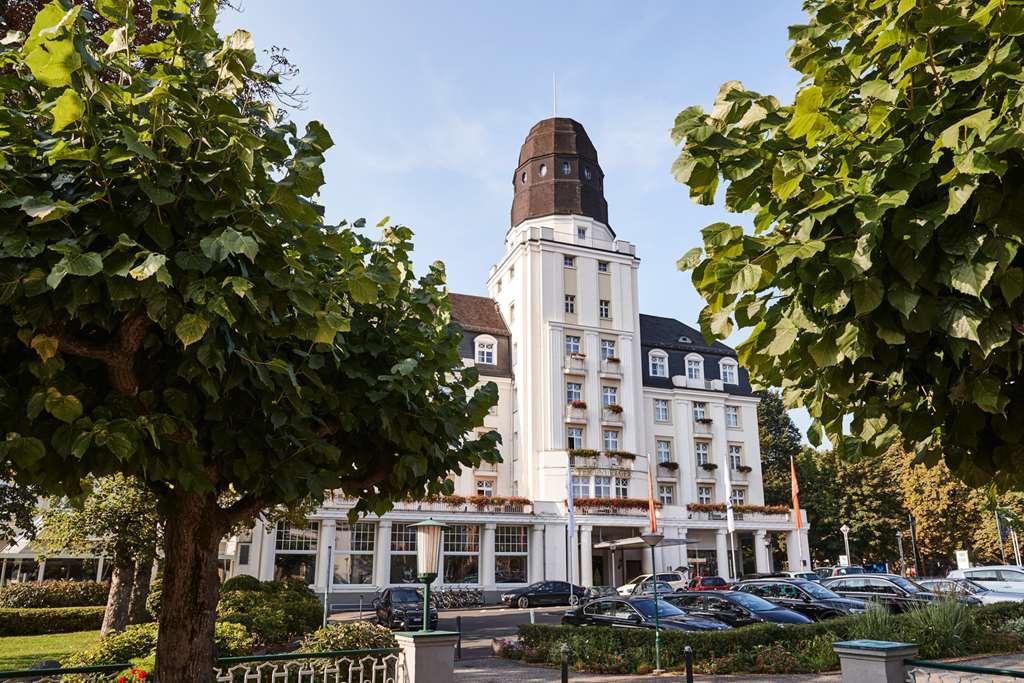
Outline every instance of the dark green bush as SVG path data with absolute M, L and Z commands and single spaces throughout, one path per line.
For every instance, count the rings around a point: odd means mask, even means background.
M 342 650 L 365 649 L 381 649 L 397 647 L 397 642 L 392 631 L 386 627 L 365 621 L 354 621 L 321 628 L 309 634 L 301 641 L 298 650 L 305 652 L 324 652 Z
M 218 615 L 220 620 L 244 625 L 261 645 L 275 645 L 284 644 L 313 630 L 322 624 L 322 604 L 307 586 L 299 582 L 262 582 L 258 591 L 246 590 L 221 591 L 218 606 Z
M 102 624 L 105 608 L 94 606 L 80 607 L 11 609 L 0 607 L 0 636 L 36 635 L 95 630 L 99 629 Z
M 259 591 L 263 589 L 263 583 L 257 578 L 247 575 L 239 575 L 225 580 L 220 588 L 220 592 L 239 591 Z
M 12 583 L 0 589 L 0 608 L 44 608 L 90 606 L 100 606 L 106 604 L 110 585 L 106 582 L 59 580 L 47 580 L 49 581 Z
M 154 579 L 151 583 L 150 590 L 145 602 L 145 606 L 146 610 L 154 620 L 159 620 L 160 612 L 162 601 L 162 579 Z
M 65 666 L 87 666 L 105 664 L 127 663 L 132 660 L 148 657 L 155 654 L 158 630 L 156 622 L 129 626 L 123 631 L 109 635 L 92 647 L 82 652 L 71 655 L 61 663 Z M 253 638 L 241 625 L 218 622 L 215 627 L 215 643 L 217 655 L 221 657 L 246 655 L 252 651 Z

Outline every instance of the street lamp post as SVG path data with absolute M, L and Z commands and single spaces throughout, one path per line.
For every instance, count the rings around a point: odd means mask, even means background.
M 663 540 L 664 535 L 656 533 L 648 533 L 641 536 L 645 544 L 649 546 L 651 550 L 652 562 L 652 578 L 654 605 L 655 627 L 655 671 L 660 673 L 661 669 L 660 664 L 660 613 L 658 601 L 657 571 L 655 551 L 655 547 Z
M 847 564 L 850 564 L 852 560 L 851 560 L 848 536 L 850 529 L 845 523 L 839 528 L 844 537 L 844 541 L 845 553 L 847 560 Z
M 425 633 L 430 631 L 430 585 L 437 578 L 442 534 L 445 524 L 429 518 L 428 519 L 412 525 L 416 530 L 417 548 L 417 580 L 424 584 L 423 611 L 421 631 Z

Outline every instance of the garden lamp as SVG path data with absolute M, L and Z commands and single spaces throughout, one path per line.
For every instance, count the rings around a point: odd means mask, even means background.
M 424 584 L 424 600 L 421 632 L 429 632 L 430 614 L 430 585 L 438 576 L 440 553 L 440 547 L 445 524 L 429 519 L 410 525 L 416 529 L 417 551 L 417 580 Z

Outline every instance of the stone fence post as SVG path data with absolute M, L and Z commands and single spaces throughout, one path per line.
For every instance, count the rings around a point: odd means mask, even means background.
M 453 683 L 454 675 L 454 651 L 458 636 L 457 632 L 437 631 L 427 632 L 400 632 L 395 634 L 404 662 L 404 676 L 397 683 Z
M 904 659 L 916 658 L 918 654 L 918 646 L 914 644 L 886 641 L 870 640 L 839 641 L 833 644 L 833 649 L 840 658 L 842 683 L 903 683 L 905 679 Z

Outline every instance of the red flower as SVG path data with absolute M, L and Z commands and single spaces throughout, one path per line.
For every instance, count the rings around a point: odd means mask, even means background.
M 124 676 L 122 675 L 123 676 L 119 676 L 117 680 L 117 683 L 126 683 L 126 680 Z

